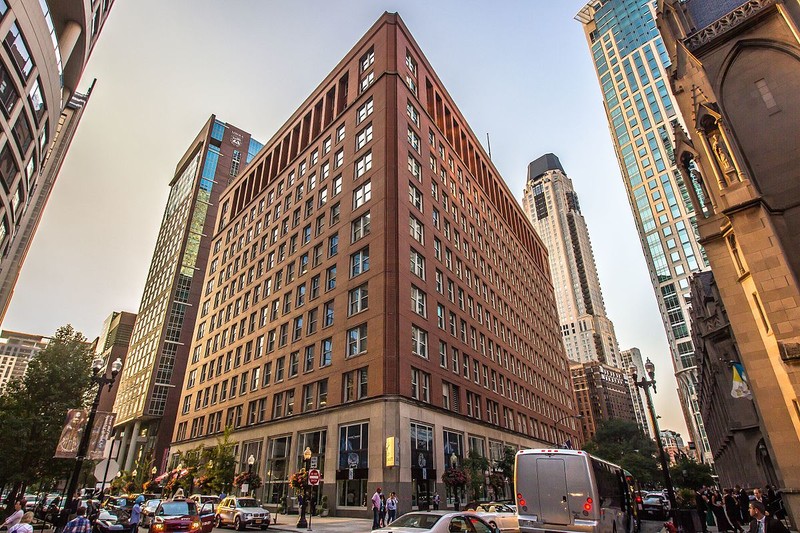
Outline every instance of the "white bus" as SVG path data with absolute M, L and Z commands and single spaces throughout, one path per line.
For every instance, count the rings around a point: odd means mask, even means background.
M 620 467 L 582 451 L 558 449 L 531 449 L 518 451 L 515 462 L 515 490 L 519 521 L 520 533 L 546 533 L 565 532 L 588 533 L 638 533 L 639 524 L 635 502 L 634 479 Z

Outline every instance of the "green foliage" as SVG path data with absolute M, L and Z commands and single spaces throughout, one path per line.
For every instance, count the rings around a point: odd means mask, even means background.
M 691 509 L 695 508 L 695 491 L 691 489 L 687 488 L 682 488 L 677 491 L 676 496 L 676 500 L 677 504 L 680 509 Z
M 235 443 L 231 441 L 232 427 L 227 427 L 221 437 L 217 438 L 217 445 L 211 448 L 203 449 L 204 473 L 207 478 L 206 486 L 214 492 L 218 493 L 223 492 L 229 492 L 232 485 L 235 473 L 236 459 L 234 452 Z
M 483 490 L 486 480 L 485 472 L 489 470 L 490 465 L 488 459 L 478 454 L 475 450 L 471 450 L 467 459 L 463 462 L 467 477 L 467 487 L 471 495 L 471 499 L 478 500 L 483 496 Z
M 635 422 L 617 419 L 610 419 L 601 423 L 594 437 L 585 444 L 584 450 L 596 456 L 619 465 L 630 472 L 643 485 L 651 485 L 655 483 L 659 483 L 662 478 L 656 457 L 657 449 L 656 443 L 643 433 Z
M 670 475 L 675 486 L 693 490 L 702 487 L 703 485 L 710 486 L 714 485 L 714 481 L 712 477 L 712 471 L 710 465 L 699 463 L 687 457 L 682 457 L 676 464 L 670 467 Z
M 30 362 L 26 373 L 21 379 L 10 382 L 0 395 L 0 426 L 3 430 L 0 434 L 0 456 L 8 459 L 0 462 L 0 484 L 38 480 L 44 486 L 54 484 L 57 480 L 68 476 L 74 464 L 74 460 L 53 458 L 68 409 L 86 407 L 95 391 L 91 379 L 92 352 L 84 336 L 68 325 L 58 328 L 47 347 L 39 352 Z
M 515 458 L 516 452 L 511 446 L 506 446 L 503 451 L 503 457 L 495 462 L 494 467 L 495 470 L 500 472 L 508 480 L 512 487 L 514 486 L 514 478 Z

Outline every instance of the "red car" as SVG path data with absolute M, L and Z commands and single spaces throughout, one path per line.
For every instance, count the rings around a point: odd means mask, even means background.
M 181 499 L 173 499 L 161 501 L 154 514 L 149 529 L 149 533 L 203 533 L 203 529 L 201 519 L 195 502 L 191 500 Z

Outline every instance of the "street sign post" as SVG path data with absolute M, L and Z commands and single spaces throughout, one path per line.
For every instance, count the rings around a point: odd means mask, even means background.
M 320 483 L 321 477 L 319 470 L 315 469 L 311 469 L 308 473 L 308 483 L 311 485 L 316 486 Z

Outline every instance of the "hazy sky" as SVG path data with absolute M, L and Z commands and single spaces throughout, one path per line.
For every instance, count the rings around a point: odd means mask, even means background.
M 608 314 L 614 323 L 621 349 L 637 346 L 656 363 L 660 388 L 655 402 L 665 428 L 674 428 L 688 437 L 678 403 L 668 346 L 610 138 L 599 89 L 582 28 L 573 18 L 585 2 L 576 0 L 472 1 L 373 1 L 138 0 L 116 2 L 81 82 L 85 89 L 95 77 L 97 83 L 25 263 L 3 329 L 47 335 L 69 322 L 91 339 L 98 335 L 104 319 L 114 309 L 137 312 L 175 165 L 210 114 L 250 132 L 257 139 L 265 143 L 384 11 L 399 12 L 481 142 L 490 134 L 493 162 L 519 200 L 524 187 L 528 163 L 546 152 L 556 153 L 574 183 L 591 235 Z

